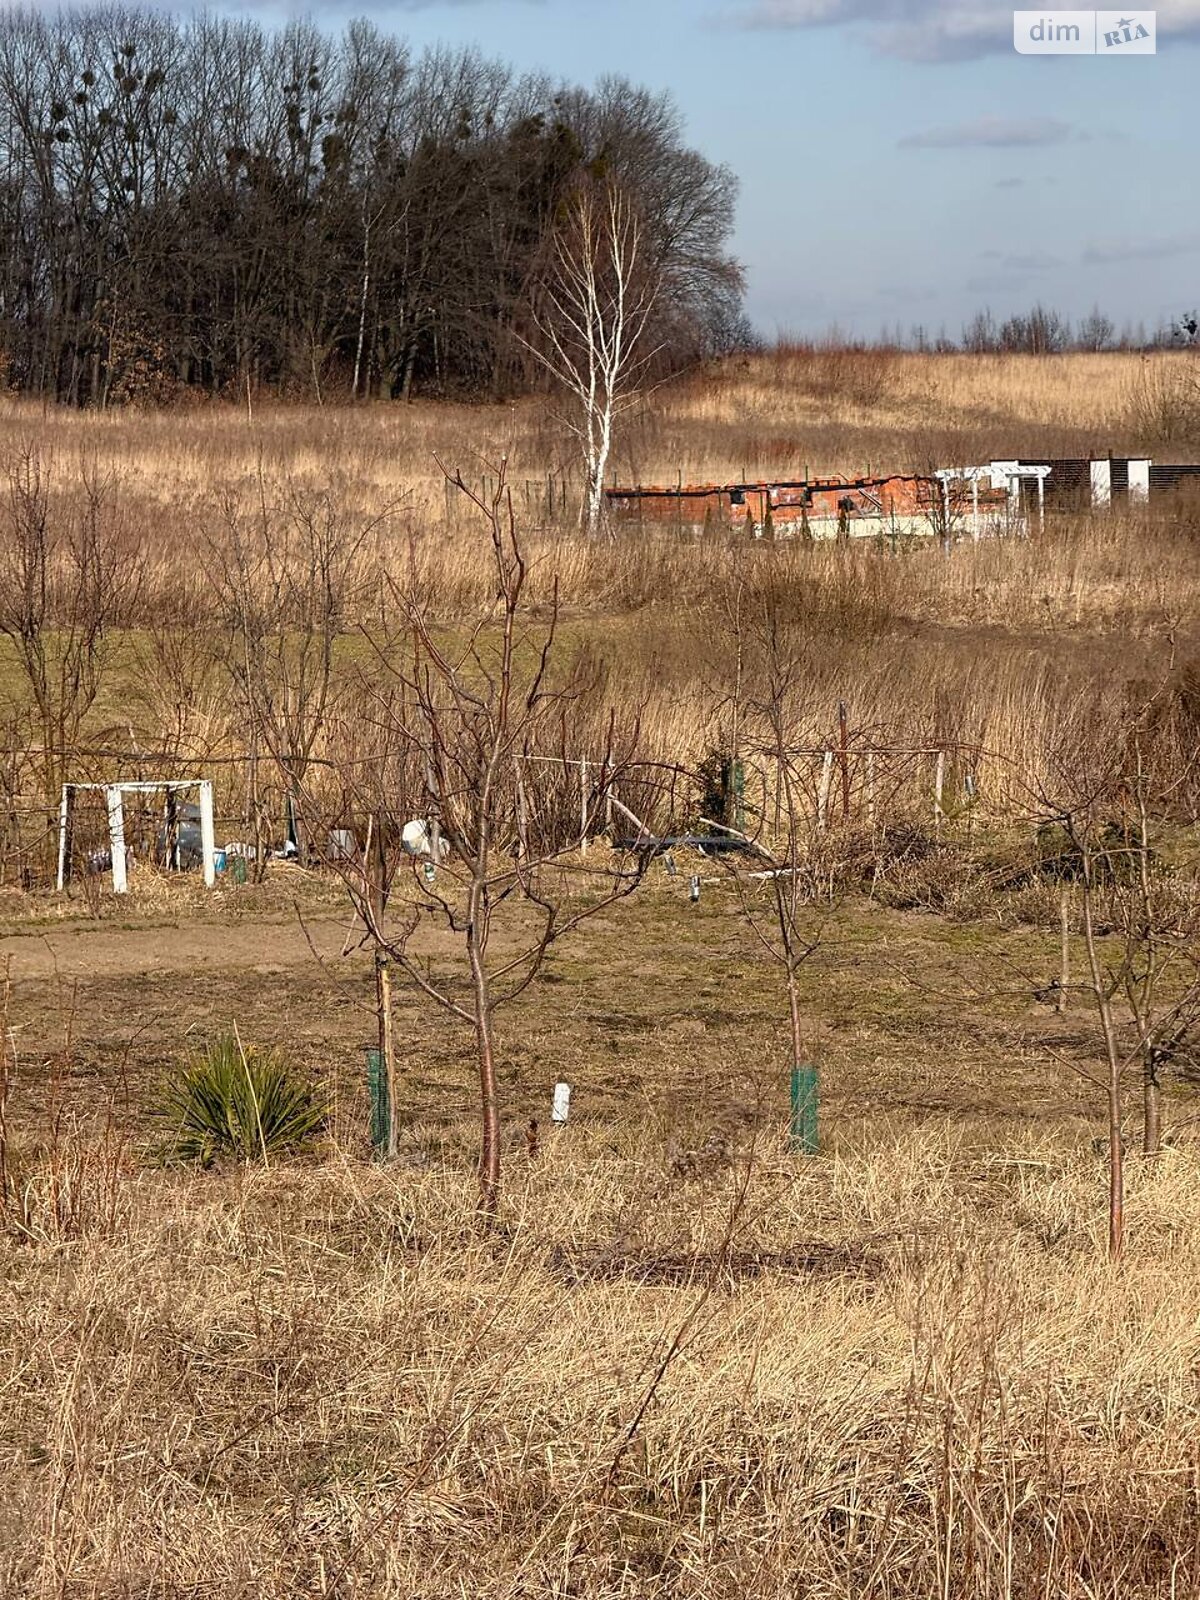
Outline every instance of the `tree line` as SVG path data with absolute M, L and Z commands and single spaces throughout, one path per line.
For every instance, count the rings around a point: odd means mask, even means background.
M 1015 354 L 1045 355 L 1070 352 L 1141 351 L 1200 348 L 1200 319 L 1196 311 L 1186 311 L 1147 330 L 1145 323 L 1118 325 L 1098 305 L 1074 322 L 1055 308 L 1038 302 L 1025 311 L 998 318 L 989 307 L 976 313 L 965 323 L 958 339 L 944 328 L 935 333 L 919 323 L 906 331 L 901 328 L 884 329 L 874 344 L 877 348 L 912 350 L 922 353 Z M 835 345 L 846 343 L 833 333 L 828 342 Z
M 273 32 L 256 23 L 201 15 L 187 20 L 115 6 L 49 15 L 18 9 L 0 17 L 0 373 L 9 389 L 78 405 L 166 399 L 191 387 L 220 395 L 265 386 L 299 398 L 408 396 L 415 391 L 502 394 L 534 382 L 531 309 L 557 220 L 581 184 L 618 185 L 635 213 L 660 292 L 648 341 L 664 368 L 723 350 L 745 339 L 741 270 L 728 252 L 737 186 L 732 174 L 688 147 L 672 100 L 611 77 L 590 92 L 514 71 L 471 50 L 432 49 L 419 54 L 361 19 L 334 37 L 303 21 Z
M 1097 306 L 1075 323 L 1051 307 L 1038 303 L 1025 312 L 997 320 L 989 309 L 976 314 L 963 330 L 962 348 L 971 353 L 1001 353 L 1052 354 L 1068 351 L 1141 350 L 1193 346 L 1197 341 L 1196 313 L 1185 313 L 1147 334 L 1145 327 L 1117 329 L 1114 321 Z

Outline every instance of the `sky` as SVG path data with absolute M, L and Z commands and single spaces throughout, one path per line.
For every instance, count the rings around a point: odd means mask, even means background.
M 689 142 L 741 179 L 735 252 L 747 270 L 747 310 L 763 334 L 814 335 L 832 328 L 865 337 L 915 324 L 956 337 L 971 314 L 985 306 L 1003 318 L 1041 301 L 1076 319 L 1097 305 L 1117 323 L 1154 327 L 1200 304 L 1200 0 L 1176 0 L 1157 12 L 1157 54 L 1121 57 L 1016 54 L 1011 10 L 980 0 L 360 0 L 317 7 L 264 0 L 222 8 L 270 21 L 305 15 L 331 27 L 363 14 L 415 44 L 472 44 L 515 65 L 587 84 L 610 72 L 671 93 L 684 114 Z

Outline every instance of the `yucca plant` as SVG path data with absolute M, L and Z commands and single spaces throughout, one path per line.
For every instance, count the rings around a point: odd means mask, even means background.
M 324 1130 L 329 1106 L 315 1084 L 276 1051 L 244 1046 L 235 1034 L 225 1034 L 213 1042 L 166 1087 L 155 1113 L 169 1130 L 162 1153 L 165 1159 L 208 1166 L 221 1155 L 244 1161 L 268 1159 L 271 1155 L 297 1149 Z

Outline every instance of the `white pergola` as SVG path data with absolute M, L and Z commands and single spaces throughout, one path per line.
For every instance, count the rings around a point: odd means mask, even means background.
M 1020 516 L 1020 483 L 1022 479 L 1035 480 L 1037 485 L 1039 526 L 1044 524 L 1045 504 L 1045 481 L 1052 469 L 1047 465 L 1024 465 L 1016 461 L 993 461 L 981 466 L 937 469 L 935 475 L 942 485 L 943 507 L 948 528 L 950 519 L 950 484 L 955 481 L 970 482 L 972 491 L 972 535 L 976 540 L 980 537 L 979 486 L 980 480 L 1003 481 L 1005 486 L 1007 513 L 1010 520 Z
M 101 792 L 105 795 L 110 845 L 113 891 L 119 895 L 128 891 L 123 798 L 126 793 L 164 793 L 170 803 L 179 791 L 198 790 L 203 875 L 206 886 L 213 887 L 215 883 L 215 837 L 212 781 L 199 779 L 173 779 L 106 783 L 101 782 L 65 783 L 62 788 L 60 807 L 57 888 L 63 890 L 67 878 L 70 829 L 75 797 L 79 792 Z

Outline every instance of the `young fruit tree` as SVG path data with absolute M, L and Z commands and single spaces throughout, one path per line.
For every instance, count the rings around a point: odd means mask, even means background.
M 810 639 L 784 621 L 786 597 L 772 578 L 749 592 L 739 587 L 728 617 L 726 654 L 735 666 L 726 712 L 736 772 L 750 768 L 759 774 L 757 807 L 742 794 L 740 826 L 730 827 L 730 818 L 704 817 L 701 822 L 745 841 L 745 853 L 722 856 L 737 894 L 740 913 L 758 948 L 782 977 L 788 1012 L 788 1064 L 793 1080 L 793 1144 L 810 1152 L 817 1150 L 816 1073 L 801 1004 L 801 974 L 821 948 L 841 897 L 849 828 L 830 827 L 828 799 L 834 758 L 832 739 L 808 731 L 801 720 L 811 680 Z M 844 823 L 849 825 L 853 799 L 845 705 L 839 705 Z M 799 1097 L 800 1074 L 808 1074 L 807 1115 Z
M 1080 1068 L 1103 1092 L 1107 1116 L 1108 1184 L 1108 1250 L 1113 1259 L 1122 1256 L 1125 1240 L 1126 1097 L 1129 1077 L 1136 1073 L 1142 1091 L 1142 1154 L 1156 1157 L 1162 1145 L 1162 1077 L 1168 1065 L 1184 1052 L 1200 1018 L 1200 901 L 1195 862 L 1166 862 L 1152 840 L 1169 827 L 1178 775 L 1164 781 L 1156 774 L 1143 743 L 1144 713 L 1122 739 L 1079 738 L 1071 762 L 1058 762 L 1053 800 L 1043 793 L 1038 816 L 1043 857 L 1063 885 L 1067 906 L 1074 890 L 1083 945 L 1084 972 L 1075 989 L 1090 1001 L 1098 1026 L 1103 1064 L 1101 1075 Z M 1069 948 L 1065 935 L 1062 989 L 1069 992 Z
M 649 338 L 649 327 L 660 293 L 661 279 L 632 200 L 615 181 L 590 179 L 580 183 L 565 204 L 531 297 L 534 337 L 521 341 L 573 402 L 564 421 L 579 442 L 585 472 L 581 522 L 586 532 L 594 535 L 602 526 L 604 482 L 618 417 L 628 409 L 656 351 Z
M 479 1208 L 486 1225 L 497 1216 L 501 1178 L 501 1106 L 497 1072 L 496 1016 L 530 987 L 556 943 L 582 922 L 634 892 L 646 868 L 646 852 L 598 860 L 581 850 L 616 779 L 631 773 L 632 761 L 615 748 L 614 719 L 587 713 L 588 683 L 558 649 L 556 582 L 544 622 L 534 622 L 527 589 L 529 571 L 502 462 L 486 500 L 456 475 L 449 480 L 474 506 L 486 528 L 488 588 L 495 597 L 465 635 L 435 620 L 420 586 L 391 585 L 397 620 L 374 643 L 375 666 L 364 682 L 364 713 L 385 760 L 348 757 L 339 784 L 343 815 L 367 819 L 364 846 L 337 863 L 378 965 L 470 1030 L 477 1074 L 480 1118 Z M 377 989 L 383 1041 L 391 997 Z
M 256 511 L 249 517 L 231 497 L 225 501 L 222 536 L 210 542 L 210 566 L 219 602 L 221 623 L 216 642 L 216 656 L 231 680 L 250 748 L 247 808 L 254 831 L 256 877 L 265 872 L 269 800 L 262 783 L 263 756 L 276 774 L 301 862 L 308 858 L 310 844 L 304 829 L 306 779 L 330 724 L 335 723 L 346 676 L 337 670 L 336 654 L 348 621 L 377 579 L 376 538 L 396 507 L 368 516 L 355 511 L 342 485 L 312 493 L 287 483 L 281 495 L 271 496 L 260 471 Z

